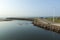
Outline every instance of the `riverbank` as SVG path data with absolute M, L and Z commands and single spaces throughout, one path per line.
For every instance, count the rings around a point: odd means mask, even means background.
M 37 18 L 8 18 L 6 19 L 15 20 L 23 20 L 32 21 L 33 25 L 43 28 L 47 30 L 48 30 L 60 33 L 60 24 L 54 23 L 49 21 L 45 19 Z
M 5 19 L 14 20 L 22 20 L 33 21 L 35 19 L 31 18 L 7 18 Z
M 0 19 L 0 22 L 5 21 L 11 21 L 13 20 L 7 19 Z
M 48 22 L 43 20 L 44 19 L 37 18 L 35 20 L 34 18 L 33 24 L 36 26 L 38 26 L 47 30 L 48 30 L 60 33 L 60 25 L 58 24 Z

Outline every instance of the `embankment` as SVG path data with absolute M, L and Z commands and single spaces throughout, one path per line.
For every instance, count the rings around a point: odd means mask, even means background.
M 53 31 L 59 33 L 60 33 L 60 26 L 54 25 L 46 22 L 38 18 L 37 18 L 35 19 L 34 19 L 33 23 L 34 25 L 39 27 L 42 28 L 46 29 L 47 30 Z

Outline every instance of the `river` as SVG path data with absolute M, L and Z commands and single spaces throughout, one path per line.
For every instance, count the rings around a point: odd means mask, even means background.
M 33 25 L 34 24 L 30 24 L 33 22 L 29 21 L 25 21 L 19 20 L 15 20 L 13 21 L 6 21 L 0 22 L 0 40 L 60 40 L 60 34 L 50 31 L 43 29 Z

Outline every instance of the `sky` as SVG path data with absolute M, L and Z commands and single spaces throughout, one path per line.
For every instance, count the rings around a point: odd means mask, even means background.
M 54 16 L 52 15 L 56 16 L 60 16 L 60 0 L 0 0 L 0 17 L 39 17 L 50 16 Z

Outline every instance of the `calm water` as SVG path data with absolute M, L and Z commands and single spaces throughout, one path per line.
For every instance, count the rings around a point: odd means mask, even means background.
M 19 20 L 21 21 L 15 20 L 14 21 L 2 22 L 0 22 L 0 40 L 60 40 L 60 34 L 53 32 L 40 28 L 36 26 L 34 26 L 30 23 L 33 23 L 29 21 L 23 21 Z

